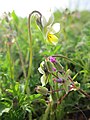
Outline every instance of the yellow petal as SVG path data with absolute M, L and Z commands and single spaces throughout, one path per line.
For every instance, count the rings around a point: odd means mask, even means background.
M 47 36 L 48 41 L 53 44 L 56 45 L 58 41 L 58 38 L 53 34 L 48 33 Z

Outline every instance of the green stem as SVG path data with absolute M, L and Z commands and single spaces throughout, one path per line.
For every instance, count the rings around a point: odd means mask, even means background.
M 11 55 L 11 49 L 10 51 L 11 47 L 9 44 L 7 47 L 8 51 L 7 49 L 7 55 L 9 63 L 10 69 L 10 73 L 11 81 L 14 89 L 14 69 L 12 60 Z
M 28 24 L 29 35 L 30 41 L 29 47 L 30 51 L 30 56 L 29 61 L 30 59 L 29 63 L 28 76 L 27 78 L 29 79 L 31 74 L 32 64 L 32 41 L 31 28 L 31 22 L 30 24 L 31 20 L 31 17 L 33 13 L 38 13 L 40 16 L 40 20 L 42 16 L 40 12 L 35 10 L 36 11 L 33 11 L 30 15 L 29 13 Z
M 51 57 L 60 57 L 65 59 L 69 61 L 75 65 L 77 65 L 81 67 L 82 69 L 83 67 L 83 66 L 70 59 L 67 57 L 60 54 L 58 55 L 54 55 Z
M 32 65 L 32 56 L 33 58 L 32 51 L 32 40 L 31 27 L 31 17 L 33 13 L 38 13 L 40 16 L 40 21 L 42 16 L 41 13 L 38 11 L 33 11 L 33 12 L 29 14 L 28 23 L 29 37 L 30 42 L 29 45 L 29 51 L 30 53 L 29 58 L 30 56 L 29 61 L 29 65 L 27 79 L 26 77 L 25 89 L 27 93 L 28 96 L 30 94 L 29 83 L 29 79 L 31 75 Z M 29 120 L 32 120 L 31 115 L 30 113 L 29 116 Z
M 47 107 L 45 111 L 45 113 L 42 118 L 42 120 L 47 120 L 48 118 L 49 112 L 50 114 L 51 103 L 48 103 Z
M 26 79 L 25 88 L 25 89 L 27 93 L 27 95 L 30 91 L 29 86 L 28 88 L 29 83 L 29 79 L 31 75 L 32 67 L 32 56 L 33 58 L 32 49 L 32 40 L 31 27 L 31 18 L 32 14 L 37 13 L 40 15 L 40 21 L 42 16 L 40 12 L 35 10 L 36 11 L 31 12 L 29 15 L 28 21 L 28 25 L 29 37 L 29 41 L 30 39 L 29 44 L 29 53 L 30 51 L 29 57 L 29 61 L 28 74 Z

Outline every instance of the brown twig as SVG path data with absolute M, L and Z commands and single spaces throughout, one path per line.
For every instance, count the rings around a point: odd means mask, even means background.
M 61 103 L 66 96 L 67 96 L 70 91 L 69 89 L 68 93 L 65 94 L 58 100 L 57 104 L 61 104 Z
M 86 93 L 86 92 L 81 89 L 78 89 L 79 92 L 83 94 L 88 98 L 90 99 L 90 95 Z M 76 87 L 71 77 L 70 76 L 68 77 L 69 79 L 73 84 L 75 88 L 76 88 Z

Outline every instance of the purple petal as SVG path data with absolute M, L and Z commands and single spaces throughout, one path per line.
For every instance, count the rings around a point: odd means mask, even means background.
M 51 56 L 49 58 L 50 62 L 55 63 L 56 62 L 56 58 Z
M 55 80 L 56 82 L 61 83 L 63 82 L 62 78 L 58 78 L 60 79 Z

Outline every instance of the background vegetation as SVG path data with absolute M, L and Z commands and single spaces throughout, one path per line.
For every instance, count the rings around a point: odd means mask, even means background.
M 35 17 L 32 17 L 31 25 L 33 44 L 32 49 L 33 47 L 33 60 L 32 73 L 29 82 L 30 93 L 29 95 L 25 93 L 24 89 L 25 81 L 25 75 L 27 75 L 28 69 L 29 57 L 29 53 L 28 22 L 27 18 L 21 18 L 16 15 L 14 11 L 11 13 L 4 13 L 2 17 L 0 19 L 0 120 L 28 120 L 29 118 L 35 120 L 42 120 L 42 117 L 45 111 L 47 105 L 46 102 L 46 97 L 39 94 L 34 90 L 37 85 L 41 85 L 40 80 L 41 75 L 39 74 L 38 69 L 39 66 L 41 62 L 46 56 L 50 56 L 54 55 L 59 54 L 63 55 L 70 59 L 72 62 L 63 58 L 58 59 L 62 64 L 64 66 L 65 70 L 70 69 L 72 72 L 72 79 L 74 76 L 74 81 L 78 81 L 81 85 L 81 87 L 86 93 L 90 94 L 90 12 L 86 11 L 78 12 L 79 11 L 70 12 L 67 8 L 65 11 L 61 12 L 58 10 L 54 12 L 55 20 L 55 22 L 59 22 L 61 25 L 61 29 L 59 33 L 57 35 L 59 39 L 59 43 L 55 46 L 49 45 L 46 44 L 42 34 L 35 21 Z M 60 105 L 58 107 L 58 111 L 52 111 L 55 113 L 54 116 L 56 115 L 57 116 L 57 120 L 70 120 L 68 119 L 77 120 L 81 120 L 89 119 L 90 117 L 90 99 L 86 98 L 85 96 L 81 94 L 76 91 L 77 92 L 70 92 Z M 55 117 L 52 118 L 55 119 Z

